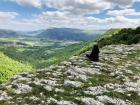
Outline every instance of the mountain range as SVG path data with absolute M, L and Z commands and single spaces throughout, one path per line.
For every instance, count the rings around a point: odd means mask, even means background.
M 84 30 L 80 29 L 66 28 L 49 28 L 51 29 L 41 30 L 26 32 L 19 32 L 11 30 L 7 30 L 1 29 L 0 32 L 0 38 L 10 38 L 25 37 L 29 36 L 35 38 L 43 39 L 56 40 L 64 40 L 79 41 L 87 41 L 92 40 L 98 37 L 98 35 L 99 35 L 106 31 L 107 30 Z
M 102 33 L 103 33 L 101 30 L 99 34 L 99 31 L 96 33 L 96 31 L 91 32 L 90 30 L 90 32 L 85 30 L 76 29 L 70 28 L 51 28 L 53 29 L 48 29 L 44 31 L 38 35 L 36 36 L 39 38 L 46 39 L 61 40 L 67 40 L 82 41 L 87 41 L 92 40 L 98 37 L 98 35 Z

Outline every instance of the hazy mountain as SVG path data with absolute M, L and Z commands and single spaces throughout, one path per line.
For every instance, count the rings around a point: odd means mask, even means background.
M 59 40 L 68 40 L 81 41 L 85 41 L 92 40 L 96 38 L 97 38 L 97 37 L 100 33 L 98 32 L 97 34 L 96 31 L 91 32 L 91 29 L 90 31 L 86 30 L 75 29 L 71 28 L 50 28 L 52 29 L 48 29 L 37 35 L 39 36 L 36 37 L 44 39 Z M 102 31 L 101 32 L 102 34 Z
M 27 31 L 22 32 L 24 31 L 16 31 L 12 30 L 0 29 L 0 38 L 11 38 L 9 37 L 13 38 L 11 37 L 15 38 L 22 37 L 27 37 L 29 36 L 43 39 L 58 40 L 65 40 L 80 41 L 87 41 L 92 40 L 98 37 L 98 35 L 102 34 L 102 33 L 106 31 L 104 30 L 91 30 L 87 29 L 83 30 L 79 29 L 67 28 L 52 28 L 44 30 L 29 31 L 25 32 Z
M 14 37 L 19 38 L 17 37 L 30 36 L 35 36 L 39 34 L 45 30 L 43 30 L 29 31 L 25 32 L 27 31 L 17 31 L 4 29 L 0 29 L 0 38 L 5 38 Z
M 31 31 L 23 32 L 22 33 L 23 35 L 30 36 L 35 36 L 43 32 L 44 31 L 46 31 L 42 29 L 42 30 Z
M 12 30 L 0 29 L 0 38 L 5 38 L 12 37 L 16 37 L 16 38 L 21 36 L 20 32 L 17 32 Z

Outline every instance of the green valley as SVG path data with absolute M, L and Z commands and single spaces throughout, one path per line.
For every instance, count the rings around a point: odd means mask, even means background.
M 135 29 L 111 29 L 102 35 L 98 36 L 98 37 L 96 40 L 83 42 L 84 41 L 80 41 L 60 40 L 53 40 L 38 38 L 36 36 L 26 36 L 18 38 L 12 37 L 4 38 L 0 38 L 0 53 L 1 51 L 4 56 L 3 55 L 3 60 L 5 56 L 12 60 L 16 62 L 18 62 L 23 65 L 27 65 L 33 69 L 29 69 L 30 71 L 34 70 L 39 69 L 45 68 L 53 64 L 57 64 L 60 62 L 65 60 L 69 58 L 73 55 L 80 55 L 91 49 L 94 44 L 98 43 L 100 47 L 102 47 L 109 44 L 129 44 L 131 42 L 134 42 L 135 39 L 139 41 L 139 35 L 140 35 L 138 30 L 139 28 Z M 2 78 L 6 78 L 3 80 L 6 80 L 11 77 L 15 74 L 20 73 L 20 70 L 17 71 L 19 72 L 14 72 L 12 75 L 8 73 L 6 73 L 7 69 L 3 69 L 2 67 L 1 71 L 8 77 L 2 76 Z M 130 40 L 126 39 L 127 42 L 129 41 L 129 43 L 127 43 L 125 42 L 124 35 L 127 34 Z M 11 65 L 11 63 L 7 61 L 7 65 Z M 16 68 L 11 71 L 11 72 L 16 71 L 17 66 Z M 137 36 L 132 39 L 131 36 L 131 35 L 133 36 Z M 5 62 L 2 60 L 1 58 L 1 62 Z M 19 67 L 20 69 L 20 64 Z M 131 30 L 131 34 L 130 32 Z
M 24 71 L 33 71 L 38 69 L 42 69 L 47 67 L 53 64 L 58 64 L 58 63 L 67 59 L 73 55 L 77 53 L 78 50 L 82 48 L 85 44 L 87 42 L 83 41 L 83 38 L 86 38 L 85 33 L 82 35 L 82 34 L 81 30 L 73 29 L 68 29 L 62 28 L 64 29 L 58 28 L 60 29 L 53 28 L 55 29 L 51 29 L 57 33 L 55 34 L 59 33 L 59 31 L 69 34 L 64 37 L 67 39 L 68 36 L 68 39 L 68 40 L 61 39 L 62 37 L 61 36 L 57 36 L 56 40 L 48 39 L 40 37 L 42 38 L 39 38 L 37 37 L 43 30 L 31 32 L 17 32 L 9 30 L 0 30 L 0 33 L 4 35 L 0 36 L 0 51 L 3 55 L 2 59 L 0 59 L 1 62 L 6 62 L 6 61 L 3 61 L 8 58 L 12 61 L 7 60 L 6 65 L 1 64 L 1 66 L 5 66 L 0 68 L 1 75 L 1 79 L 0 81 L 2 82 L 7 80 L 15 75 Z M 77 35 L 83 36 L 83 37 L 76 36 L 77 37 L 73 37 L 70 40 L 72 32 L 70 31 L 75 30 L 75 36 L 77 33 Z M 11 65 L 14 67 L 9 70 L 8 65 Z M 13 61 L 13 62 L 17 62 L 20 64 L 19 65 L 16 63 L 11 63 Z M 46 32 L 46 29 L 43 33 L 44 36 Z M 92 35 L 94 36 L 93 38 L 94 40 L 94 37 L 98 37 L 96 35 Z M 13 32 L 17 34 L 12 35 Z M 77 38 L 79 39 L 79 41 L 75 40 Z M 57 38 L 59 37 L 60 38 L 59 41 Z M 99 35 L 99 30 L 98 33 Z M 27 66 L 27 70 L 26 68 Z

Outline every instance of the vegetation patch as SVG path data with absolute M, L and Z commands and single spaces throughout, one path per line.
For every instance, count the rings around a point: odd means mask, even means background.
M 29 71 L 27 72 L 32 71 L 32 67 L 28 64 L 24 64 L 14 60 L 5 55 L 1 52 L 0 53 L 0 83 L 7 81 L 9 79 L 15 75 L 24 71 Z

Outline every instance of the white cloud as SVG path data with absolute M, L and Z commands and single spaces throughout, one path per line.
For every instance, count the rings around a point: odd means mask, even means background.
M 136 12 L 135 9 L 125 9 L 121 10 L 116 10 L 108 11 L 107 14 L 113 16 L 129 16 L 140 15 L 140 12 Z
M 136 2 L 140 2 L 140 0 L 135 0 Z
M 140 15 L 140 13 L 135 11 L 134 9 L 129 9 L 127 8 L 119 10 L 113 10 L 114 6 L 117 5 L 122 6 L 122 5 L 126 6 L 126 7 L 131 5 L 135 2 L 139 2 L 139 0 L 13 0 L 11 1 L 15 1 L 20 5 L 27 6 L 25 5 L 31 6 L 38 7 L 36 8 L 41 8 L 41 6 L 46 5 L 52 8 L 55 8 L 59 11 L 50 11 L 42 12 L 42 14 L 38 15 L 34 15 L 34 19 L 26 20 L 27 19 L 21 20 L 16 20 L 17 13 L 13 12 L 0 12 L 0 28 L 4 28 L 7 27 L 12 29 L 27 30 L 37 30 L 43 28 L 47 28 L 56 26 L 57 27 L 64 27 L 83 28 L 101 29 L 106 28 L 125 27 L 136 26 L 140 25 L 140 19 L 130 19 L 125 17 L 131 15 Z M 111 17 L 107 18 L 102 18 L 104 19 L 93 17 L 86 17 L 83 15 L 87 14 L 98 13 L 105 10 L 106 10 L 108 15 Z
M 31 30 L 40 29 L 40 25 L 37 25 L 35 21 L 36 20 L 32 20 L 30 21 L 31 20 L 26 21 L 22 20 L 24 21 L 20 21 L 16 20 L 16 18 L 19 14 L 15 12 L 4 12 L 0 11 L 0 29 L 7 29 L 22 30 Z
M 127 18 L 124 16 L 116 16 L 108 18 L 100 19 L 101 18 L 91 17 L 86 17 L 78 15 L 79 16 L 72 15 L 66 12 L 56 11 L 54 12 L 44 12 L 41 14 L 37 16 L 36 15 L 34 19 L 29 20 L 23 19 L 25 20 L 20 20 L 20 21 L 15 19 L 18 14 L 14 12 L 7 12 L 9 13 L 4 12 L 0 12 L 0 28 L 6 28 L 20 30 L 36 30 L 44 28 L 45 29 L 51 27 L 63 27 L 80 28 L 84 28 L 100 29 L 115 28 L 128 27 L 132 27 L 139 26 L 140 24 L 140 19 L 131 19 Z M 7 20 L 1 20 L 2 18 Z
M 93 13 L 99 13 L 101 11 L 111 9 L 115 7 L 117 5 L 121 6 L 122 7 L 126 7 L 130 6 L 135 2 L 140 2 L 140 0 L 10 0 L 17 3 L 20 5 L 27 6 L 33 6 L 38 8 L 42 8 L 41 7 L 46 5 L 52 8 L 55 8 L 61 11 L 66 11 L 74 14 L 78 14 Z
M 5 21 L 13 19 L 19 14 L 15 12 L 0 12 L 0 21 Z
M 27 6 L 33 6 L 39 8 L 41 8 L 42 4 L 41 0 L 10 0 L 14 2 L 15 2 L 20 5 Z
M 42 27 L 47 28 L 56 26 L 57 27 L 66 27 L 81 28 L 85 28 L 100 29 L 109 28 L 118 27 L 116 28 L 125 27 L 129 27 L 134 26 L 132 27 L 139 26 L 140 24 L 140 19 L 131 19 L 127 18 L 124 16 L 118 16 L 107 18 L 102 19 L 94 17 L 90 17 L 76 16 L 75 18 L 75 15 L 71 15 L 66 12 L 65 13 L 63 12 L 58 11 L 56 12 L 43 12 L 41 15 L 37 16 L 33 23 L 35 23 L 36 20 L 36 24 L 40 25 Z
M 110 3 L 103 0 L 45 0 L 47 6 L 58 9 L 58 10 L 62 11 L 66 11 L 71 13 L 74 14 L 78 15 L 79 14 L 94 13 L 98 13 L 103 10 L 106 10 L 112 8 L 112 5 Z
M 27 6 L 33 6 L 39 8 L 46 6 L 57 9 L 57 10 L 65 12 L 69 12 L 71 14 L 78 15 L 91 14 L 89 13 L 95 14 L 100 13 L 102 11 L 112 9 L 116 6 L 117 6 L 117 5 L 121 7 L 126 8 L 129 6 L 133 6 L 131 5 L 135 2 L 140 2 L 140 0 L 9 0 L 15 2 L 20 5 Z
M 134 0 L 106 0 L 106 1 L 117 4 L 121 6 L 128 6 L 132 4 L 132 3 L 136 1 Z

